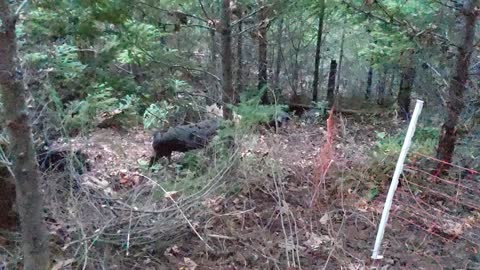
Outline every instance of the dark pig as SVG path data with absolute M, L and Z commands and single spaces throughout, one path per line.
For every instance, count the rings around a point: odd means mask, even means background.
M 186 125 L 180 125 L 175 127 L 171 127 L 165 132 L 155 132 L 153 140 L 153 148 L 155 153 L 154 160 L 150 163 L 152 163 L 162 157 L 166 157 L 170 159 L 172 152 L 184 152 L 205 147 L 213 136 L 215 136 L 220 125 L 219 119 L 210 119 L 198 123 Z

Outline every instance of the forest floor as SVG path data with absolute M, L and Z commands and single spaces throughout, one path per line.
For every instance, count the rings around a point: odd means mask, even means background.
M 336 118 L 332 146 L 332 160 L 322 172 L 325 176 L 323 184 L 318 182 L 319 175 L 318 168 L 322 162 L 324 148 L 328 131 L 325 124 L 308 125 L 297 119 L 276 133 L 269 131 L 250 134 L 241 147 L 241 158 L 255 157 L 256 165 L 250 168 L 249 177 L 232 181 L 243 181 L 232 195 L 218 194 L 207 199 L 208 217 L 194 222 L 201 240 L 196 233 L 190 232 L 151 255 L 134 256 L 130 258 L 127 268 L 118 265 L 112 269 L 479 269 L 480 255 L 478 248 L 480 231 L 480 218 L 478 208 L 456 216 L 461 223 L 443 216 L 446 224 L 452 224 L 447 228 L 434 225 L 428 215 L 438 215 L 429 208 L 418 208 L 417 214 L 401 214 L 400 208 L 407 209 L 411 204 L 418 205 L 419 201 L 403 200 L 395 205 L 390 224 L 387 228 L 383 246 L 384 259 L 374 263 L 370 258 L 378 224 L 393 167 L 389 164 L 372 163 L 371 152 L 376 143 L 378 132 L 396 133 L 407 126 L 395 121 L 391 114 L 378 112 L 376 116 L 357 114 Z M 82 176 L 83 182 L 93 187 L 104 189 L 103 193 L 115 197 L 115 193 L 133 188 L 145 181 L 142 175 L 142 169 L 151 156 L 151 133 L 140 129 L 122 131 L 111 129 L 99 129 L 85 138 L 80 136 L 69 143 L 75 145 L 88 155 L 91 169 Z M 407 186 L 400 186 L 398 200 L 411 195 Z M 175 153 L 170 169 L 175 172 L 175 164 L 184 157 Z M 424 193 L 421 198 L 429 197 Z M 436 205 L 440 208 L 447 205 Z

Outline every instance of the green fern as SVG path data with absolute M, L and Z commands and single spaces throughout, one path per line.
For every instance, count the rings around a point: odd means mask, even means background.
M 101 112 L 111 111 L 118 107 L 119 100 L 112 96 L 112 89 L 104 85 L 101 84 L 97 86 L 97 92 L 90 94 L 83 100 L 76 100 L 68 104 L 65 111 L 66 115 L 63 120 L 63 123 L 68 130 L 84 130 L 92 127 L 93 121 Z

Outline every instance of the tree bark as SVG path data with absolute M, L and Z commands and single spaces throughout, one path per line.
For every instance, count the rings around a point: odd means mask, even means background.
M 292 78 L 292 91 L 295 93 L 293 94 L 298 94 L 299 80 L 300 68 L 300 64 L 298 60 L 298 57 L 300 52 L 300 48 L 296 48 L 295 51 L 293 59 L 294 61 L 293 65 Z
M 400 119 L 407 120 L 410 118 L 410 108 L 411 94 L 415 78 L 416 72 L 415 68 L 411 60 L 408 65 L 402 69 L 401 79 L 399 91 L 397 99 L 397 103 L 399 107 L 399 112 L 398 116 Z
M 261 98 L 261 104 L 269 104 L 268 91 L 266 90 L 268 77 L 267 72 L 268 63 L 267 60 L 267 48 L 268 50 L 267 33 L 268 24 L 267 19 L 267 10 L 264 6 L 258 13 L 259 28 L 258 45 L 258 90 L 264 90 L 263 94 Z
M 214 30 L 210 30 L 210 55 L 209 72 L 213 74 L 217 74 L 217 57 L 218 49 L 216 39 L 216 31 Z M 217 82 L 211 75 L 210 77 L 210 86 L 208 89 L 208 97 L 206 101 L 207 105 L 211 105 L 215 100 L 221 100 L 221 96 L 219 96 L 219 92 Z
M 238 24 L 237 48 L 237 78 L 235 94 L 235 101 L 236 103 L 239 99 L 239 95 L 243 89 L 243 50 L 242 52 L 243 46 L 243 37 L 241 33 L 242 33 L 242 23 L 241 20 Z
M 168 49 L 167 46 L 167 42 L 166 37 L 165 35 L 161 35 L 160 40 L 160 44 L 164 47 L 165 47 L 166 51 Z M 162 34 L 167 33 L 166 24 L 161 22 L 159 22 L 159 27 L 161 30 L 161 32 Z
M 282 50 L 283 30 L 284 18 L 282 17 L 279 22 L 279 27 L 276 39 L 277 46 L 278 46 L 275 59 L 276 60 L 273 81 L 273 86 L 274 90 L 279 90 L 280 82 L 281 61 L 282 57 Z
M 371 64 L 368 71 L 367 78 L 367 86 L 365 94 L 365 99 L 368 100 L 369 100 L 371 93 L 372 84 L 373 74 L 373 69 L 372 64 Z
M 396 74 L 392 72 L 391 79 L 390 77 L 389 87 L 388 91 L 390 96 L 394 96 L 394 92 L 395 78 L 396 80 L 395 75 Z
M 16 198 L 15 193 L 15 182 L 8 169 L 2 165 L 0 168 L 0 229 L 10 231 L 15 231 L 18 227 L 19 222 L 17 214 L 14 207 Z
M 461 15 L 460 20 L 456 25 L 457 30 L 462 36 L 458 49 L 455 72 L 451 80 L 449 88 L 447 107 L 448 114 L 447 118 L 442 127 L 442 131 L 437 150 L 437 158 L 448 163 L 451 163 L 457 139 L 457 126 L 460 114 L 465 107 L 464 94 L 469 77 L 469 67 L 474 44 L 475 28 L 477 19 L 474 1 L 470 0 L 464 0 L 460 11 Z M 440 169 L 449 167 L 440 165 Z
M 325 0 L 320 0 L 320 7 L 319 22 L 317 36 L 317 41 L 315 55 L 314 80 L 313 78 L 312 101 L 317 103 L 318 99 L 318 95 L 319 75 L 320 77 L 319 71 L 320 67 L 321 49 L 323 30 L 324 19 L 325 9 Z
M 337 67 L 337 63 L 336 60 L 331 60 L 330 67 L 329 77 L 328 81 L 327 92 L 327 101 L 329 105 L 329 107 L 333 106 L 334 98 L 335 83 Z
M 222 76 L 223 98 L 223 102 L 226 104 L 235 104 L 235 95 L 233 86 L 232 61 L 232 46 L 231 23 L 231 17 L 230 0 L 223 0 L 222 3 L 221 29 L 222 57 Z M 227 106 L 223 106 L 224 114 L 224 119 L 233 119 L 233 115 L 231 109 Z
M 337 75 L 337 82 L 335 92 L 336 96 L 338 94 L 341 80 L 341 72 L 344 54 L 344 50 L 345 32 L 345 23 L 343 28 L 342 33 L 340 49 L 339 59 Z
M 26 91 L 21 78 L 16 75 L 17 60 L 16 27 L 16 17 L 10 11 L 8 0 L 0 0 L 0 87 L 5 114 L 6 130 L 9 137 L 12 169 L 15 179 L 16 198 L 21 227 L 24 264 L 24 270 L 46 270 L 49 266 L 49 251 L 47 234 L 45 225 L 43 221 L 43 203 L 40 188 L 40 177 L 36 160 L 32 132 L 27 113 L 26 98 Z
M 384 66 L 383 71 L 383 72 L 379 81 L 377 95 L 377 104 L 382 105 L 384 105 L 385 101 L 385 96 L 387 80 L 388 72 L 386 68 Z

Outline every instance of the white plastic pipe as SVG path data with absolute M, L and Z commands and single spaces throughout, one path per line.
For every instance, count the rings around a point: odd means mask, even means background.
M 390 187 L 388 193 L 384 207 L 375 242 L 373 253 L 371 258 L 375 260 L 384 258 L 379 254 L 383 238 L 391 207 L 394 195 L 397 188 L 400 176 L 403 170 L 404 162 L 411 144 L 412 138 L 415 132 L 416 124 L 420 114 L 423 107 L 423 101 L 417 99 L 416 104 L 408 129 L 397 163 Z

